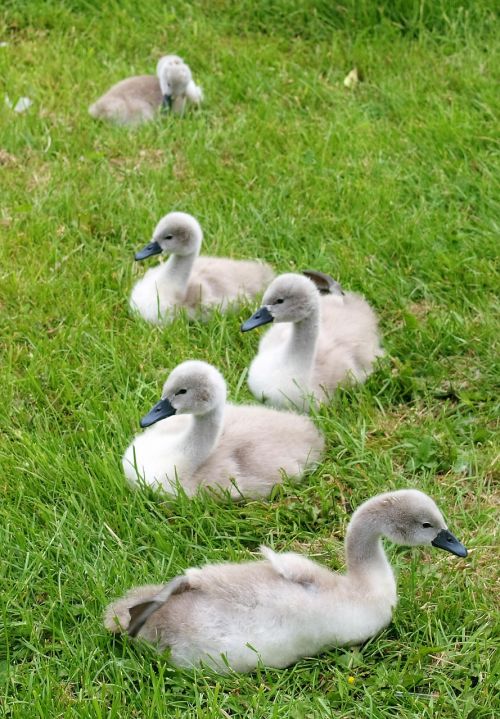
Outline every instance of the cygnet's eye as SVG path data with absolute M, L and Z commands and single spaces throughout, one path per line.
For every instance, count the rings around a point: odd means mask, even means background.
M 179 389 L 175 394 L 175 396 L 182 395 L 187 393 L 187 390 L 185 389 Z
M 423 528 L 431 528 L 432 526 L 432 524 L 428 522 L 423 522 L 422 525 Z
M 169 240 L 173 239 L 173 235 L 171 234 L 167 234 L 169 235 L 165 235 L 163 239 L 168 240 Z
M 282 298 L 280 298 L 275 301 L 275 304 L 282 304 L 284 301 L 284 299 Z

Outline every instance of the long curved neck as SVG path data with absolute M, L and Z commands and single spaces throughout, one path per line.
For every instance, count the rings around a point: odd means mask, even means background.
M 174 290 L 183 291 L 186 289 L 193 265 L 200 251 L 198 250 L 188 255 L 182 255 L 172 254 L 166 262 L 162 266 L 161 276 L 162 282 L 168 283 L 168 286 Z
M 182 451 L 186 462 L 189 466 L 191 472 L 196 471 L 207 459 L 213 450 L 222 430 L 224 414 L 225 403 L 222 403 L 212 410 L 202 415 L 193 415 L 191 424 L 187 430 L 182 442 Z
M 345 545 L 347 569 L 348 576 L 364 575 L 362 576 L 374 575 L 378 578 L 385 578 L 394 582 L 393 572 L 383 548 L 381 538 L 382 534 L 380 522 L 370 505 L 355 514 L 348 526 Z
M 320 323 L 320 308 L 318 304 L 308 317 L 300 321 L 293 323 L 292 332 L 286 350 L 287 359 L 291 365 L 299 368 L 302 373 L 309 373 L 312 369 L 316 352 L 316 347 Z

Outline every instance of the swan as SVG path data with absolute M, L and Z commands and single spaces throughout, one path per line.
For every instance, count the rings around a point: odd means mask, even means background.
M 194 83 L 190 67 L 177 56 L 169 55 L 160 59 L 157 66 L 157 74 L 130 77 L 114 85 L 93 104 L 89 108 L 89 112 L 92 117 L 116 122 L 117 124 L 132 125 L 153 119 L 157 113 L 159 108 L 170 109 L 177 114 L 183 114 L 187 101 L 197 105 L 203 100 L 202 90 Z
M 199 256 L 203 235 L 200 225 L 195 218 L 185 212 L 170 212 L 159 221 L 153 233 L 152 241 L 134 256 L 138 262 L 151 256 L 165 252 L 171 255 L 168 260 L 149 270 L 135 285 L 131 293 L 130 307 L 150 323 L 164 323 L 174 319 L 176 307 L 183 306 L 191 317 L 195 317 L 204 306 L 217 306 L 222 310 L 239 300 L 250 299 L 264 290 L 274 274 L 269 265 L 256 261 Z
M 321 273 L 310 272 L 308 277 L 290 272 L 276 277 L 265 292 L 262 307 L 240 327 L 245 332 L 271 322 L 276 323 L 261 339 L 258 351 L 249 368 L 248 385 L 255 397 L 278 407 L 293 406 L 298 409 L 307 409 L 311 399 L 315 402 L 326 402 L 332 391 L 342 382 L 355 381 L 362 382 L 371 372 L 375 359 L 383 354 L 380 344 L 376 315 L 365 299 L 359 295 L 351 292 L 344 293 L 339 284 Z
M 357 645 L 374 636 L 390 623 L 397 598 L 395 577 L 382 545 L 382 537 L 405 546 L 432 545 L 462 557 L 467 556 L 467 550 L 448 529 L 445 520 L 433 500 L 419 490 L 407 489 L 377 495 L 364 503 L 355 511 L 347 528 L 345 547 L 347 571 L 343 574 L 336 573 L 297 553 L 277 553 L 267 547 L 261 547 L 262 560 L 242 563 L 212 564 L 190 569 L 163 585 L 150 585 L 134 588 L 106 608 L 104 622 L 106 629 L 140 637 L 155 644 L 159 652 L 169 647 L 171 661 L 179 667 L 193 667 L 205 664 L 222 673 L 229 671 L 250 672 L 260 663 L 282 669 L 303 657 L 315 655 L 331 647 Z
M 163 388 L 162 398 L 141 421 L 141 426 L 147 430 L 137 435 L 126 451 L 123 460 L 124 475 L 132 485 L 143 482 L 171 494 L 176 494 L 177 480 L 190 497 L 201 487 L 227 489 L 232 499 L 267 497 L 273 486 L 281 482 L 284 473 L 290 476 L 299 476 L 319 461 L 324 445 L 323 438 L 309 418 L 291 413 L 255 406 L 237 406 L 226 403 L 226 384 L 221 374 L 212 366 L 204 362 L 191 360 L 178 365 L 170 374 Z

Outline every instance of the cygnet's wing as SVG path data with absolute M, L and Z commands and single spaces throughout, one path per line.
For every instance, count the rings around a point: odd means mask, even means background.
M 317 345 L 312 384 L 315 391 L 321 395 L 323 387 L 329 394 L 340 384 L 365 380 L 372 370 L 374 361 L 383 354 L 380 344 L 377 318 L 373 310 L 364 298 L 354 293 L 346 293 L 341 304 L 335 296 L 323 295 L 321 302 L 321 326 Z
M 275 571 L 286 580 L 306 586 L 316 585 L 322 587 L 335 581 L 336 575 L 308 558 L 293 552 L 277 553 L 265 546 L 261 546 L 260 551 L 264 558 L 268 560 Z
M 185 302 L 190 308 L 200 305 L 200 297 L 203 305 L 225 304 L 244 296 L 252 297 L 265 289 L 273 274 L 269 266 L 256 261 L 203 256 L 196 259 L 189 281 Z
M 307 270 L 302 272 L 302 274 L 312 281 L 313 281 L 321 294 L 329 294 L 342 296 L 344 293 L 340 284 L 329 275 L 320 271 L 312 270 Z
M 150 617 L 167 602 L 172 595 L 188 591 L 191 587 L 188 579 L 184 574 L 173 579 L 166 584 L 159 593 L 149 600 L 129 607 L 130 621 L 127 632 L 131 637 L 136 637 L 139 632 Z

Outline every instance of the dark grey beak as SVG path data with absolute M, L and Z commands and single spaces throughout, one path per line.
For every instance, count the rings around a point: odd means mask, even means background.
M 255 312 L 252 316 L 241 325 L 241 331 L 244 332 L 248 331 L 260 326 L 274 321 L 273 317 L 266 307 L 262 307 Z
M 164 94 L 162 100 L 162 110 L 169 111 L 171 110 L 172 106 L 172 95 L 170 95 Z
M 460 557 L 466 557 L 468 553 L 467 550 L 449 530 L 444 529 L 440 531 L 432 542 L 433 546 L 440 548 Z
M 141 250 L 135 254 L 135 260 L 140 261 L 152 256 L 162 253 L 162 249 L 160 245 L 156 241 L 152 241 Z
M 149 413 L 140 420 L 140 426 L 143 428 L 150 426 L 159 421 L 175 414 L 176 410 L 172 405 L 168 399 L 162 399 L 151 409 Z

